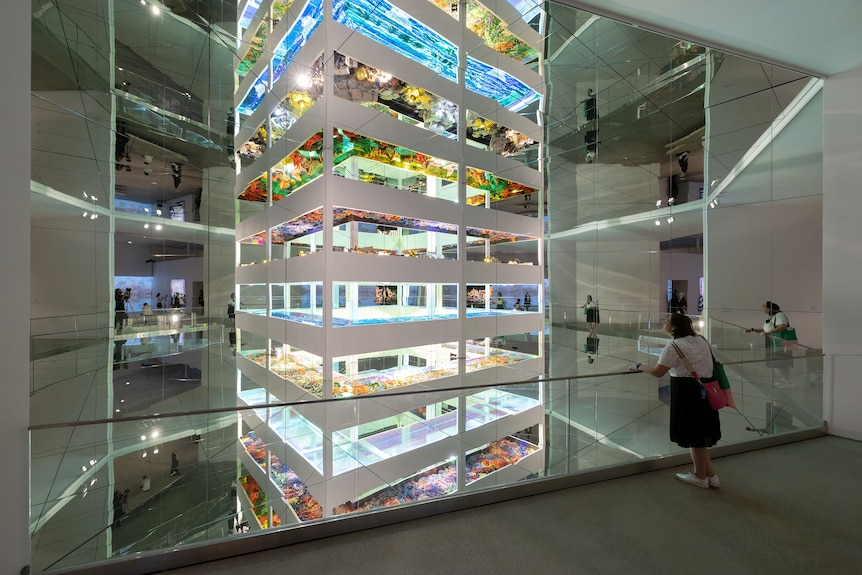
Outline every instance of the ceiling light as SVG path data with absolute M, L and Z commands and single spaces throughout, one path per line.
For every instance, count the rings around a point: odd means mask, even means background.
M 661 224 L 660 220 L 658 219 L 655 220 L 655 225 L 658 226 L 662 225 Z
M 132 244 L 132 241 L 130 240 L 127 241 L 128 244 Z
M 141 438 L 142 442 L 144 440 L 146 440 L 146 436 L 144 435 L 142 435 Z
M 157 448 L 156 447 L 153 451 L 154 454 L 158 454 L 159 453 L 159 449 Z
M 154 439 L 158 437 L 159 433 L 158 431 L 153 431 L 151 434 L 151 438 Z
M 151 8 L 151 10 L 154 15 L 158 15 L 160 14 L 160 10 L 158 6 L 154 5 Z
M 301 88 L 308 88 L 312 85 L 312 81 L 310 77 L 306 74 L 299 74 L 296 79 L 297 85 Z
M 162 226 L 161 224 L 157 224 L 155 227 L 156 231 L 160 231 L 162 230 Z
M 82 217 L 86 218 L 87 216 L 88 218 L 89 212 L 85 211 L 84 211 L 82 215 Z
M 657 206 L 655 207 L 660 207 L 662 202 L 660 199 L 658 200 L 657 200 L 655 205 Z
M 674 222 L 674 218 L 673 217 L 669 217 L 668 219 L 667 217 L 667 223 L 670 224 Z
M 89 198 L 89 197 L 86 191 L 84 191 L 82 192 L 84 199 Z
M 93 220 L 97 219 L 99 217 L 98 214 L 94 213 L 90 215 L 90 219 Z
M 143 458 L 146 458 L 147 457 L 147 453 L 145 450 L 142 455 Z
M 149 229 L 149 224 L 147 223 L 145 223 L 143 227 L 145 228 L 143 229 Z
M 162 210 L 159 208 L 157 208 L 156 213 L 157 216 L 161 216 L 162 214 Z
M 96 464 L 96 460 L 95 459 L 91 459 L 89 462 L 89 463 L 91 466 Z
M 82 466 L 82 471 L 86 472 L 87 471 L 87 467 L 86 466 Z

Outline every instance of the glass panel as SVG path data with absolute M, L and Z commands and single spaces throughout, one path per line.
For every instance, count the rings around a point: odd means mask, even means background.
M 457 318 L 457 285 L 449 284 L 415 284 L 411 283 L 381 284 L 358 282 L 345 283 L 341 282 L 333 282 L 333 301 L 337 302 L 333 307 L 333 327 L 424 321 Z M 346 294 L 343 299 L 338 296 L 342 291 Z
M 374 255 L 397 255 L 410 257 L 454 260 L 458 258 L 457 225 L 394 215 L 340 207 L 336 206 L 334 210 L 333 223 L 333 250 Z

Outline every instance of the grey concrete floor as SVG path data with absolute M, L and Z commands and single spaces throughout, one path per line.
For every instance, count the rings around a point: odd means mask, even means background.
M 172 575 L 373 574 L 378 575 L 423 573 L 468 574 L 656 574 L 679 573 L 718 574 L 862 574 L 862 443 L 830 436 L 718 459 L 715 464 L 723 485 L 719 489 L 699 489 L 674 480 L 674 473 L 685 468 L 652 472 L 510 501 L 169 571 Z

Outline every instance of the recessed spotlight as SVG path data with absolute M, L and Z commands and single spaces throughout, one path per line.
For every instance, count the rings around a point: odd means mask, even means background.
M 660 207 L 662 202 L 660 199 L 658 200 L 657 200 L 655 205 L 657 206 L 655 207 Z
M 142 442 L 144 440 L 146 440 L 146 435 L 142 435 L 141 438 Z
M 93 220 L 97 219 L 99 217 L 98 214 L 93 213 L 93 214 L 90 215 L 90 219 Z
M 82 215 L 82 217 L 87 218 L 89 216 L 89 212 L 85 211 L 84 211 Z
M 127 241 L 128 244 L 132 244 L 133 242 L 130 240 Z
M 158 431 L 153 431 L 151 434 L 151 438 L 154 439 L 158 437 L 159 433 Z
M 661 224 L 660 220 L 658 219 L 655 220 L 655 225 L 658 226 L 662 225 Z
M 670 224 L 674 222 L 674 218 L 673 217 L 669 217 L 667 220 L 667 223 Z
M 149 229 L 149 227 L 150 227 L 148 223 L 145 223 L 143 227 L 145 228 L 143 229 Z
M 157 224 L 155 227 L 156 231 L 160 231 L 162 230 L 162 226 L 161 224 Z
M 160 14 L 160 10 L 158 6 L 153 5 L 151 8 L 151 10 L 154 15 L 158 15 Z

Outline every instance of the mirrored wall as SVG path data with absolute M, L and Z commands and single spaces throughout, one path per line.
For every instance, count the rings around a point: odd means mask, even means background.
M 401 0 L 397 2 L 143 2 L 139 0 L 33 1 L 31 393 L 31 526 L 34 573 L 278 527 L 289 527 L 467 492 L 681 453 L 667 438 L 668 407 L 654 378 L 625 372 L 631 363 L 654 363 L 669 339 L 661 327 L 669 313 L 687 313 L 726 364 L 745 415 L 722 414 L 724 443 L 816 427 L 821 421 L 822 80 L 553 3 Z M 749 330 L 764 324 L 767 300 L 779 306 L 799 335 L 792 350 Z M 410 23 L 416 33 L 405 39 L 392 14 Z M 420 32 L 446 50 L 414 41 Z

